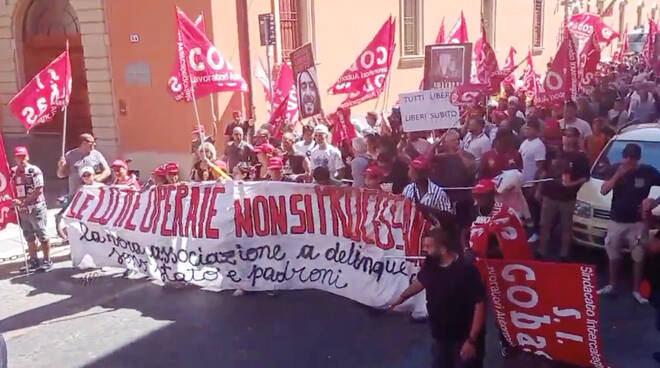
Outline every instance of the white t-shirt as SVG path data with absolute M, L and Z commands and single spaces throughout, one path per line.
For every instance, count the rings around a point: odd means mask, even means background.
M 577 118 L 574 122 L 566 123 L 564 119 L 559 120 L 559 124 L 561 129 L 565 129 L 571 127 L 577 128 L 580 133 L 580 140 L 584 140 L 593 135 L 591 126 L 585 121 L 581 119 Z
M 534 180 L 537 169 L 537 162 L 546 160 L 546 147 L 540 138 L 536 138 L 533 140 L 526 139 L 521 145 L 518 152 L 521 154 L 523 165 L 522 175 L 523 183 Z
M 475 137 L 469 131 L 464 138 L 462 144 L 462 148 L 466 151 L 472 154 L 475 158 L 475 161 L 478 167 L 483 154 L 491 150 L 492 146 L 491 140 L 489 138 L 485 133 L 481 133 L 479 136 Z
M 305 140 L 301 140 L 301 141 L 294 143 L 293 147 L 296 154 L 305 156 L 313 150 L 316 146 L 316 143 L 313 139 L 310 144 L 305 144 Z
M 335 176 L 338 170 L 343 168 L 345 166 L 342 160 L 341 152 L 335 147 L 327 143 L 326 149 L 322 149 L 318 146 L 312 150 L 311 154 L 310 159 L 312 166 L 312 170 L 318 167 L 323 166 L 328 168 L 331 176 Z

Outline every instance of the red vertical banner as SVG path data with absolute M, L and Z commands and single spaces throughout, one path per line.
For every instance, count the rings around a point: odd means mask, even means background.
M 6 154 L 2 136 L 0 136 L 0 230 L 4 229 L 9 223 L 17 223 L 16 212 L 13 207 L 11 200 L 14 196 L 14 195 L 11 183 L 11 178 L 8 160 Z
M 544 262 L 479 259 L 477 263 L 490 296 L 494 311 L 496 324 L 504 337 L 511 345 L 520 347 L 523 351 L 552 360 L 560 361 L 585 367 L 606 367 L 600 336 L 599 311 L 599 303 L 597 293 L 597 278 L 595 266 L 579 264 L 563 264 Z

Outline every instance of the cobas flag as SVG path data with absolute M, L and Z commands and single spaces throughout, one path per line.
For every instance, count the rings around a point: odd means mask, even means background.
M 601 49 L 599 43 L 594 33 L 586 44 L 580 55 L 580 88 L 593 84 L 597 72 L 597 68 L 601 58 Z
M 360 54 L 352 65 L 342 74 L 334 85 L 328 90 L 332 94 L 349 94 L 346 100 L 344 100 L 340 106 L 342 108 L 348 108 L 378 97 L 384 88 L 386 79 L 389 72 L 395 48 L 394 40 L 396 25 L 395 27 L 394 19 L 390 16 L 380 29 L 374 38 Z
M 513 71 L 515 68 L 515 56 L 517 52 L 515 48 L 511 47 L 508 54 L 504 64 L 503 71 L 507 71 L 511 70 L 511 73 L 501 82 L 505 86 L 510 86 L 514 85 L 515 81 L 515 76 L 513 75 Z
M 450 43 L 467 43 L 468 41 L 467 24 L 462 10 L 460 17 L 454 26 L 450 31 L 445 42 Z
M 536 97 L 536 103 L 542 106 L 550 106 L 562 103 L 567 100 L 575 100 L 577 96 L 579 77 L 578 56 L 577 49 L 568 30 L 565 30 L 563 40 L 554 58 L 551 66 L 547 73 L 541 90 Z
M 284 114 L 283 119 L 290 121 L 295 121 L 298 116 L 298 105 L 296 88 L 295 88 L 293 72 L 290 66 L 284 61 L 281 66 L 278 78 L 274 88 L 274 92 L 273 103 L 274 107 L 273 111 L 280 111 Z M 281 108 L 279 107 L 285 103 L 286 108 Z M 274 114 L 271 118 L 275 117 Z
M 486 32 L 484 27 L 482 27 L 482 34 L 480 39 L 475 42 L 473 64 L 474 67 L 472 79 L 472 83 L 485 84 L 491 89 L 499 89 L 499 81 L 492 79 L 495 74 L 499 72 L 499 68 L 495 53 L 487 40 Z
M 233 91 L 246 92 L 248 88 L 247 84 L 240 74 L 235 72 L 230 64 L 210 41 L 195 23 L 191 21 L 181 9 L 176 7 L 177 23 L 177 61 L 179 65 L 181 86 L 186 101 L 192 101 L 193 88 L 196 98 L 215 92 Z
M 648 23 L 649 21 L 649 32 L 644 45 L 642 53 L 642 58 L 645 62 L 648 67 L 652 66 L 653 59 L 653 55 L 655 48 L 655 36 L 658 32 L 658 25 L 653 19 L 649 18 Z
M 541 89 L 540 75 L 535 72 L 531 52 L 527 54 L 526 60 L 528 67 L 523 76 L 523 89 L 528 98 L 535 99 Z
M 567 23 L 567 27 L 571 35 L 573 35 L 578 43 L 578 49 L 582 50 L 584 46 L 593 33 L 598 41 L 607 44 L 619 36 L 619 34 L 611 27 L 604 23 L 599 15 L 588 13 L 580 13 L 571 17 Z
M 168 81 L 168 90 L 172 96 L 176 101 L 180 101 L 184 99 L 185 95 L 183 86 L 182 81 L 183 78 L 181 73 L 182 69 L 181 63 L 178 57 L 178 51 L 175 54 L 175 60 L 170 78 Z M 195 19 L 194 25 L 203 33 L 205 33 L 205 23 L 202 15 L 200 14 L 196 20 Z M 185 101 L 191 101 L 191 97 L 189 94 Z M 198 90 L 199 88 L 196 90 L 196 94 L 200 94 L 201 91 Z M 178 42 L 180 42 L 180 38 L 177 36 Z M 202 96 L 205 93 L 201 93 Z
M 13 207 L 11 200 L 14 196 L 12 187 L 10 183 L 10 173 L 8 161 L 5 152 L 4 144 L 1 135 L 0 137 L 0 230 L 3 230 L 10 223 L 17 223 L 16 212 Z
M 24 125 L 27 131 L 30 131 L 34 126 L 48 122 L 57 114 L 58 110 L 68 105 L 70 98 L 72 83 L 70 59 L 68 51 L 65 51 L 55 59 L 35 76 L 19 93 L 10 100 L 8 105 L 12 114 L 16 116 Z

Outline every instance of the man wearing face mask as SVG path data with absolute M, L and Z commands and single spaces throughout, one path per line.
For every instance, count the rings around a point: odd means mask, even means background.
M 391 306 L 390 310 L 422 291 L 426 289 L 426 298 L 433 343 L 432 347 L 433 361 L 432 367 L 472 368 L 483 367 L 485 352 L 486 290 L 478 270 L 472 263 L 460 256 L 460 245 L 451 226 L 442 226 L 432 229 L 422 241 L 422 248 L 428 255 L 416 279 Z

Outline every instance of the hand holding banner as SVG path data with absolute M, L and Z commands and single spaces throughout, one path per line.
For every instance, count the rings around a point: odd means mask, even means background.
M 8 105 L 12 114 L 18 118 L 24 125 L 28 132 L 35 126 L 50 121 L 57 113 L 58 109 L 68 105 L 70 98 L 72 83 L 70 59 L 68 51 L 65 51 L 55 59 L 41 71 L 15 96 L 9 101 Z

